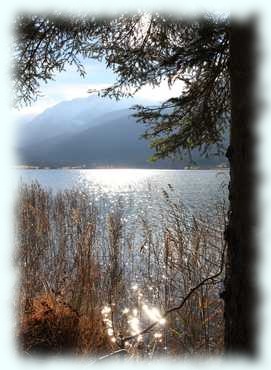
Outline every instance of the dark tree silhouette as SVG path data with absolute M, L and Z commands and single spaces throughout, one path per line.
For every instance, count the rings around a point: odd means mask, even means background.
M 254 312 L 256 300 L 255 275 L 254 264 L 257 257 L 253 229 L 255 225 L 255 211 L 254 202 L 255 174 L 253 154 L 254 142 L 253 135 L 256 109 L 255 104 L 256 99 L 254 95 L 255 71 L 255 25 L 253 21 L 246 24 L 232 24 L 230 35 L 230 62 L 229 66 L 231 90 L 231 121 L 230 144 L 227 154 L 230 164 L 230 178 L 229 195 L 230 205 L 228 226 L 225 235 L 228 245 L 228 256 L 224 295 L 225 303 L 225 339 L 226 347 L 232 351 L 246 351 L 255 355 L 256 347 L 255 341 L 256 333 Z
M 75 64 L 80 74 L 85 75 L 82 58 L 94 58 L 105 61 L 107 66 L 117 74 L 117 82 L 112 87 L 99 92 L 103 96 L 111 96 L 117 99 L 133 94 L 146 84 L 158 85 L 165 79 L 171 86 L 178 80 L 183 82 L 183 89 L 179 97 L 170 99 L 155 107 L 135 106 L 135 115 L 146 124 L 145 136 L 155 150 L 154 160 L 199 147 L 203 154 L 208 152 L 208 147 L 212 144 L 216 144 L 219 151 L 223 150 L 223 142 L 226 132 L 230 127 L 230 145 L 227 152 L 230 164 L 231 179 L 229 189 L 230 204 L 228 225 L 225 231 L 225 238 L 228 244 L 225 289 L 222 295 L 225 302 L 225 347 L 228 352 L 255 353 L 255 340 L 253 305 L 255 298 L 252 265 L 255 247 L 252 239 L 253 181 L 253 149 L 252 130 L 255 119 L 253 101 L 255 28 L 254 23 L 249 21 L 239 24 L 229 19 L 218 19 L 207 17 L 200 19 L 182 20 L 166 15 L 137 13 L 133 15 L 124 15 L 107 18 L 87 17 L 75 18 L 65 18 L 57 14 L 45 16 L 20 16 L 16 22 L 17 37 L 14 50 L 14 79 L 17 104 L 30 104 L 38 95 L 40 82 L 52 79 L 55 73 L 64 70 L 67 64 Z

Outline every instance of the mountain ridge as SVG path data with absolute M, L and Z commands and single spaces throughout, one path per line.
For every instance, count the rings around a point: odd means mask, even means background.
M 118 109 L 120 105 L 107 101 L 106 105 L 102 105 L 103 100 L 88 97 L 79 99 L 75 104 L 82 102 L 82 109 L 73 110 L 74 102 L 62 102 L 56 108 L 47 110 L 35 118 L 38 123 L 33 131 L 24 133 L 29 135 L 28 142 L 21 141 L 21 145 L 17 145 L 17 151 L 19 158 L 20 164 L 41 167 L 71 167 L 98 168 L 104 167 L 152 168 L 183 168 L 190 164 L 188 156 L 181 160 L 173 160 L 167 159 L 152 163 L 147 160 L 155 153 L 150 149 L 148 141 L 141 139 L 145 129 L 143 125 L 137 122 L 127 102 L 121 106 L 126 108 Z M 200 166 L 211 167 L 221 164 L 223 158 L 200 158 L 198 150 L 192 151 L 193 159 L 197 161 Z M 57 126 L 58 130 L 50 132 L 61 115 L 62 116 L 61 127 Z M 90 109 L 100 100 L 100 105 L 95 111 L 101 112 L 96 115 Z M 56 110 L 65 107 L 66 112 L 55 114 Z M 84 122 L 76 127 L 75 122 L 78 117 Z M 139 102 L 134 100 L 133 105 Z M 47 131 L 47 135 L 42 135 Z

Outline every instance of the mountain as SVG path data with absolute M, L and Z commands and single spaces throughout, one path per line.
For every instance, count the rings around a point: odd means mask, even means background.
M 45 140 L 62 135 L 73 134 L 100 123 L 96 118 L 108 113 L 123 109 L 126 109 L 136 104 L 147 103 L 141 99 L 137 99 L 129 98 L 116 101 L 109 98 L 102 98 L 95 95 L 91 95 L 86 98 L 79 98 L 68 101 L 64 101 L 54 106 L 47 109 L 42 113 L 27 122 L 21 120 L 21 121 L 17 123 L 17 147 L 23 147 L 36 144 Z
M 68 134 L 51 138 L 30 146 L 21 149 L 21 161 L 25 164 L 44 166 L 75 166 L 98 167 L 145 167 L 149 166 L 147 160 L 152 154 L 147 142 L 139 137 L 144 133 L 144 127 L 136 122 L 135 118 L 131 116 L 131 110 L 122 110 L 103 115 L 90 127 L 75 134 Z
M 126 108 L 131 105 L 131 100 L 123 102 L 119 105 L 108 99 L 101 103 L 100 98 L 92 97 L 78 99 L 68 102 L 61 103 L 49 109 L 26 124 L 25 137 L 19 137 L 18 153 L 21 164 L 44 167 L 55 167 L 74 166 L 90 168 L 111 167 L 154 168 L 183 168 L 190 163 L 188 157 L 181 160 L 163 160 L 153 163 L 148 162 L 148 158 L 153 154 L 148 142 L 141 137 L 145 129 L 144 125 L 136 122 L 131 110 Z M 213 157 L 208 159 L 200 157 L 199 151 L 192 151 L 193 158 L 199 166 L 208 167 L 215 166 L 223 162 L 222 158 Z M 133 101 L 134 104 L 143 102 Z

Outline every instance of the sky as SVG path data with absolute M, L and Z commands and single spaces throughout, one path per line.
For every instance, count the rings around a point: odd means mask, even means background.
M 48 108 L 61 102 L 61 101 L 70 100 L 81 97 L 85 97 L 89 96 L 88 89 L 97 89 L 106 87 L 114 83 L 116 76 L 111 70 L 106 68 L 105 63 L 94 60 L 85 60 L 84 66 L 87 73 L 85 78 L 81 77 L 77 71 L 75 66 L 67 66 L 66 70 L 54 76 L 54 80 L 48 82 L 47 84 L 43 83 L 40 88 L 42 96 L 30 106 L 24 107 L 14 112 L 15 118 L 32 117 L 42 112 Z M 181 87 L 181 83 L 176 83 L 170 90 L 165 80 L 159 87 L 153 88 L 149 85 L 145 85 L 135 96 L 152 101 L 162 101 L 174 96 L 180 95 Z

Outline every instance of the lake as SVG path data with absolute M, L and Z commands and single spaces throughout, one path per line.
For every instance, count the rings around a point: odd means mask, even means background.
M 24 169 L 19 171 L 19 176 L 22 182 L 29 184 L 34 181 L 38 181 L 42 186 L 55 192 L 65 190 L 77 188 L 84 193 L 91 194 L 96 203 L 103 207 L 111 206 L 117 202 L 121 201 L 125 208 L 131 208 L 144 213 L 147 209 L 155 211 L 160 201 L 164 190 L 169 193 L 172 199 L 180 201 L 189 209 L 193 212 L 197 211 L 210 213 L 217 202 L 227 197 L 227 186 L 229 179 L 229 172 L 227 169 L 211 170 L 159 170 L 137 169 L 99 169 L 95 170 L 67 169 Z
M 65 237 L 61 234 L 73 235 L 71 239 L 65 239 L 69 250 L 74 250 L 77 244 L 71 241 L 76 238 L 77 232 L 74 228 L 73 215 L 74 210 L 81 206 L 84 214 L 85 205 L 92 204 L 97 212 L 96 221 L 96 238 L 97 256 L 104 266 L 110 258 L 109 247 L 109 227 L 108 221 L 111 215 L 116 215 L 121 221 L 121 252 L 125 273 L 134 274 L 133 280 L 138 281 L 139 277 L 144 275 L 147 270 L 145 258 L 139 251 L 142 245 L 150 245 L 149 251 L 155 251 L 155 257 L 163 255 L 165 236 L 169 232 L 173 235 L 177 234 L 179 229 L 186 232 L 185 243 L 188 254 L 193 244 L 193 225 L 194 216 L 200 214 L 204 216 L 196 219 L 210 227 L 211 232 L 201 245 L 206 255 L 208 248 L 204 247 L 210 242 L 217 247 L 221 244 L 220 233 L 220 226 L 224 227 L 221 222 L 219 210 L 216 205 L 227 198 L 227 186 L 229 179 L 229 170 L 156 170 L 126 169 L 94 170 L 64 169 L 48 170 L 44 169 L 34 170 L 29 170 L 16 171 L 23 183 L 30 184 L 37 181 L 42 187 L 52 191 L 53 195 L 60 191 L 79 190 L 79 194 L 75 193 L 75 198 L 80 202 L 71 203 L 71 194 L 63 195 L 62 199 L 66 199 L 66 206 L 63 219 L 57 212 L 50 196 L 48 217 L 51 227 L 49 235 L 51 246 L 57 250 L 59 246 L 59 241 Z M 37 208 L 42 207 L 38 196 L 35 202 L 30 195 L 29 199 Z M 215 253 L 217 259 L 217 249 L 210 248 L 209 254 Z M 153 255 L 149 261 L 155 265 Z M 88 221 L 89 213 L 85 212 L 88 216 L 83 222 Z

